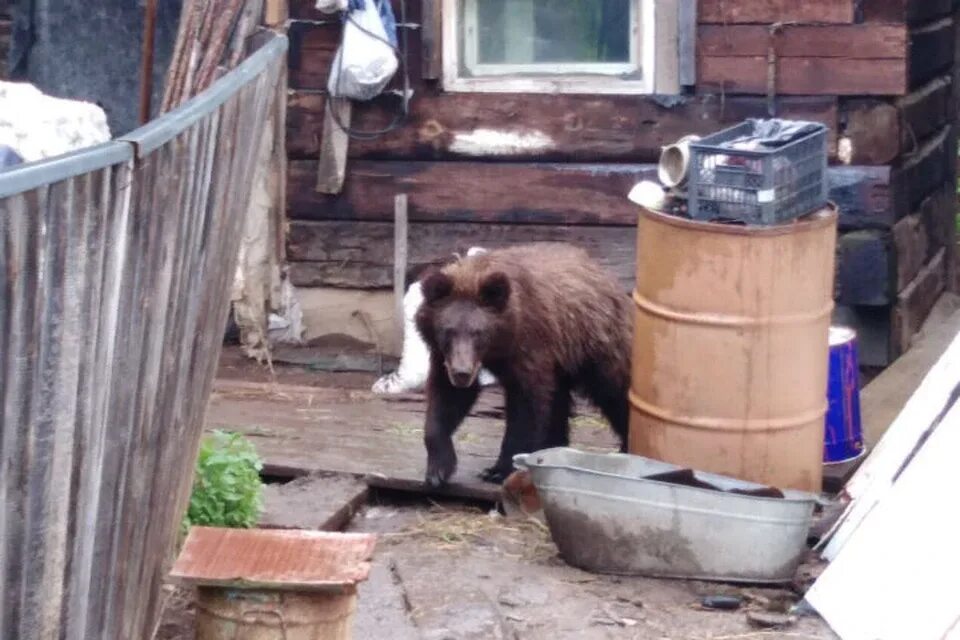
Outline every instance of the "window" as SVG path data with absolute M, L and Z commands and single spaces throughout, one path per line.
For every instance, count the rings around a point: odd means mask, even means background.
M 657 9 L 655 0 L 444 0 L 444 87 L 451 91 L 525 92 L 650 93 L 655 90 L 655 66 Z M 675 49 L 676 26 L 672 29 Z

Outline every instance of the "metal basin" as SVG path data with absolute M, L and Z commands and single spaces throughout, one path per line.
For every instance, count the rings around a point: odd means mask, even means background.
M 770 487 L 715 474 L 696 472 L 688 475 L 698 487 L 647 477 L 686 470 L 682 467 L 635 455 L 587 453 L 568 448 L 557 448 L 515 456 L 514 463 L 518 469 L 528 469 L 538 492 L 552 537 L 566 563 L 595 573 L 715 580 L 754 583 L 790 582 L 803 555 L 818 496 L 797 490 L 782 490 L 783 497 L 762 497 L 729 491 L 762 492 Z

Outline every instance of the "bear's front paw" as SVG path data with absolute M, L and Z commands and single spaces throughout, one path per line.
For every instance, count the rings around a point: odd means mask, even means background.
M 428 486 L 434 489 L 438 489 L 444 487 L 456 469 L 456 456 L 436 456 L 428 459 L 425 481 Z
M 498 464 L 483 470 L 478 476 L 482 481 L 498 484 L 502 484 L 504 481 L 513 471 L 512 466 L 503 466 Z

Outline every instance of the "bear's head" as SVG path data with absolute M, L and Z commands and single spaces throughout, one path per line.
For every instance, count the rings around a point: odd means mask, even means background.
M 511 294 L 511 281 L 504 272 L 495 271 L 462 281 L 446 271 L 433 270 L 421 280 L 424 301 L 417 314 L 417 328 L 436 359 L 442 358 L 450 382 L 454 387 L 465 388 L 476 385 L 479 372 L 484 363 L 500 357 L 509 349 L 510 335 L 509 310 Z

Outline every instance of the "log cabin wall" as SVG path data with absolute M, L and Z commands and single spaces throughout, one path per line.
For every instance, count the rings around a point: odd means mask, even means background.
M 316 192 L 328 71 L 339 40 L 340 24 L 313 8 L 314 0 L 290 0 L 287 26 L 291 38 L 287 124 L 290 276 L 297 287 L 333 287 L 367 292 L 392 286 L 394 195 L 409 194 L 410 262 L 424 262 L 476 244 L 491 247 L 534 240 L 565 240 L 584 246 L 630 286 L 634 275 L 635 209 L 624 197 L 634 182 L 654 175 L 660 147 L 690 133 L 706 134 L 752 116 L 765 116 L 771 102 L 780 116 L 818 120 L 831 127 L 831 198 L 842 208 L 836 294 L 837 318 L 860 329 L 863 364 L 884 365 L 905 350 L 937 298 L 953 279 L 957 92 L 955 56 L 957 1 L 945 0 L 699 0 L 696 10 L 695 84 L 677 96 L 444 93 L 439 70 L 439 0 L 407 0 L 406 21 L 422 27 L 409 30 L 409 71 L 414 94 L 408 119 L 400 129 L 373 140 L 351 140 L 344 191 L 335 197 Z M 390 122 L 389 97 L 353 107 L 352 127 L 377 130 Z

